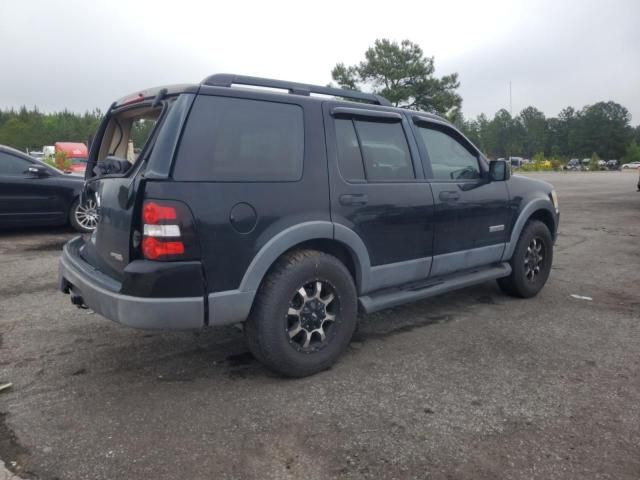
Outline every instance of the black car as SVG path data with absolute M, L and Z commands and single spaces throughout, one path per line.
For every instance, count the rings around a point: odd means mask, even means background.
M 83 177 L 65 174 L 54 168 L 32 157 L 12 148 L 0 145 L 0 227 L 47 226 L 70 224 L 77 230 L 84 233 L 93 231 L 97 223 L 96 203 L 92 200 L 80 203 L 80 194 L 83 188 L 84 181 Z
M 489 162 L 452 124 L 435 115 L 392 107 L 385 98 L 365 93 L 266 79 L 223 74 L 210 76 L 199 85 L 168 87 L 138 93 L 114 103 L 100 126 L 89 157 L 87 172 L 102 171 L 101 177 L 87 173 L 87 196 L 98 199 L 100 221 L 90 241 L 79 237 L 65 245 L 60 262 L 60 287 L 77 306 L 90 308 L 108 318 L 138 328 L 187 330 L 243 322 L 249 348 L 265 365 L 288 376 L 305 376 L 329 367 L 346 348 L 355 329 L 357 312 L 372 312 L 494 279 L 506 293 L 525 298 L 537 295 L 550 274 L 559 218 L 557 196 L 549 183 L 512 175 L 505 161 Z M 142 117 L 157 120 L 152 134 L 132 167 L 124 160 L 132 122 Z M 236 85 L 267 87 L 271 89 L 232 88 Z

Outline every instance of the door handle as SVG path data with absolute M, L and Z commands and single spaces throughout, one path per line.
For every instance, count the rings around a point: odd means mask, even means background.
M 339 200 L 341 205 L 346 206 L 357 206 L 366 205 L 368 202 L 368 196 L 365 194 L 345 194 L 341 195 Z
M 455 201 L 459 200 L 460 196 L 459 192 L 453 191 L 443 191 L 439 193 L 439 199 L 443 201 Z

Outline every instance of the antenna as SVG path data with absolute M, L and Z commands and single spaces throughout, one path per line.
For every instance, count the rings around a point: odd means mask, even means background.
M 513 117 L 512 108 L 512 83 L 510 80 L 509 85 L 509 97 L 510 113 L 511 117 Z

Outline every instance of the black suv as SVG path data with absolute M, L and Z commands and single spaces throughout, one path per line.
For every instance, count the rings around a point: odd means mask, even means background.
M 98 203 L 99 227 L 87 238 L 74 238 L 64 248 L 59 271 L 61 291 L 71 294 L 72 303 L 95 311 L 122 324 L 145 329 L 196 329 L 242 322 L 251 352 L 269 367 L 288 376 L 305 376 L 329 367 L 346 348 L 355 329 L 358 311 L 368 313 L 493 279 L 509 294 L 529 298 L 540 292 L 550 272 L 559 216 L 556 194 L 549 183 L 511 175 L 505 161 L 489 162 L 451 123 L 431 114 L 394 108 L 382 97 L 366 93 L 221 73 L 207 78 L 199 85 L 180 85 L 141 92 L 113 103 L 98 130 L 89 156 L 84 195 Z M 133 124 L 145 124 L 150 134 L 136 161 L 125 161 Z

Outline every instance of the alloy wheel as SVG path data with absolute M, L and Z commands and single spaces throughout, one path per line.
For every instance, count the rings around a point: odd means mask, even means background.
M 92 199 L 90 199 L 83 204 L 79 203 L 74 213 L 75 218 L 78 224 L 83 228 L 89 230 L 93 230 L 97 227 L 98 219 L 99 219 L 96 202 Z
M 326 346 L 334 336 L 336 316 L 339 310 L 339 303 L 333 286 L 326 281 L 316 280 L 305 284 L 296 291 L 290 302 L 286 318 L 286 331 L 290 344 L 298 351 L 309 353 L 320 350 Z
M 525 271 L 525 275 L 528 280 L 533 282 L 540 273 L 543 266 L 546 253 L 544 245 L 542 241 L 539 237 L 534 237 L 530 242 L 525 254 L 524 263 Z

